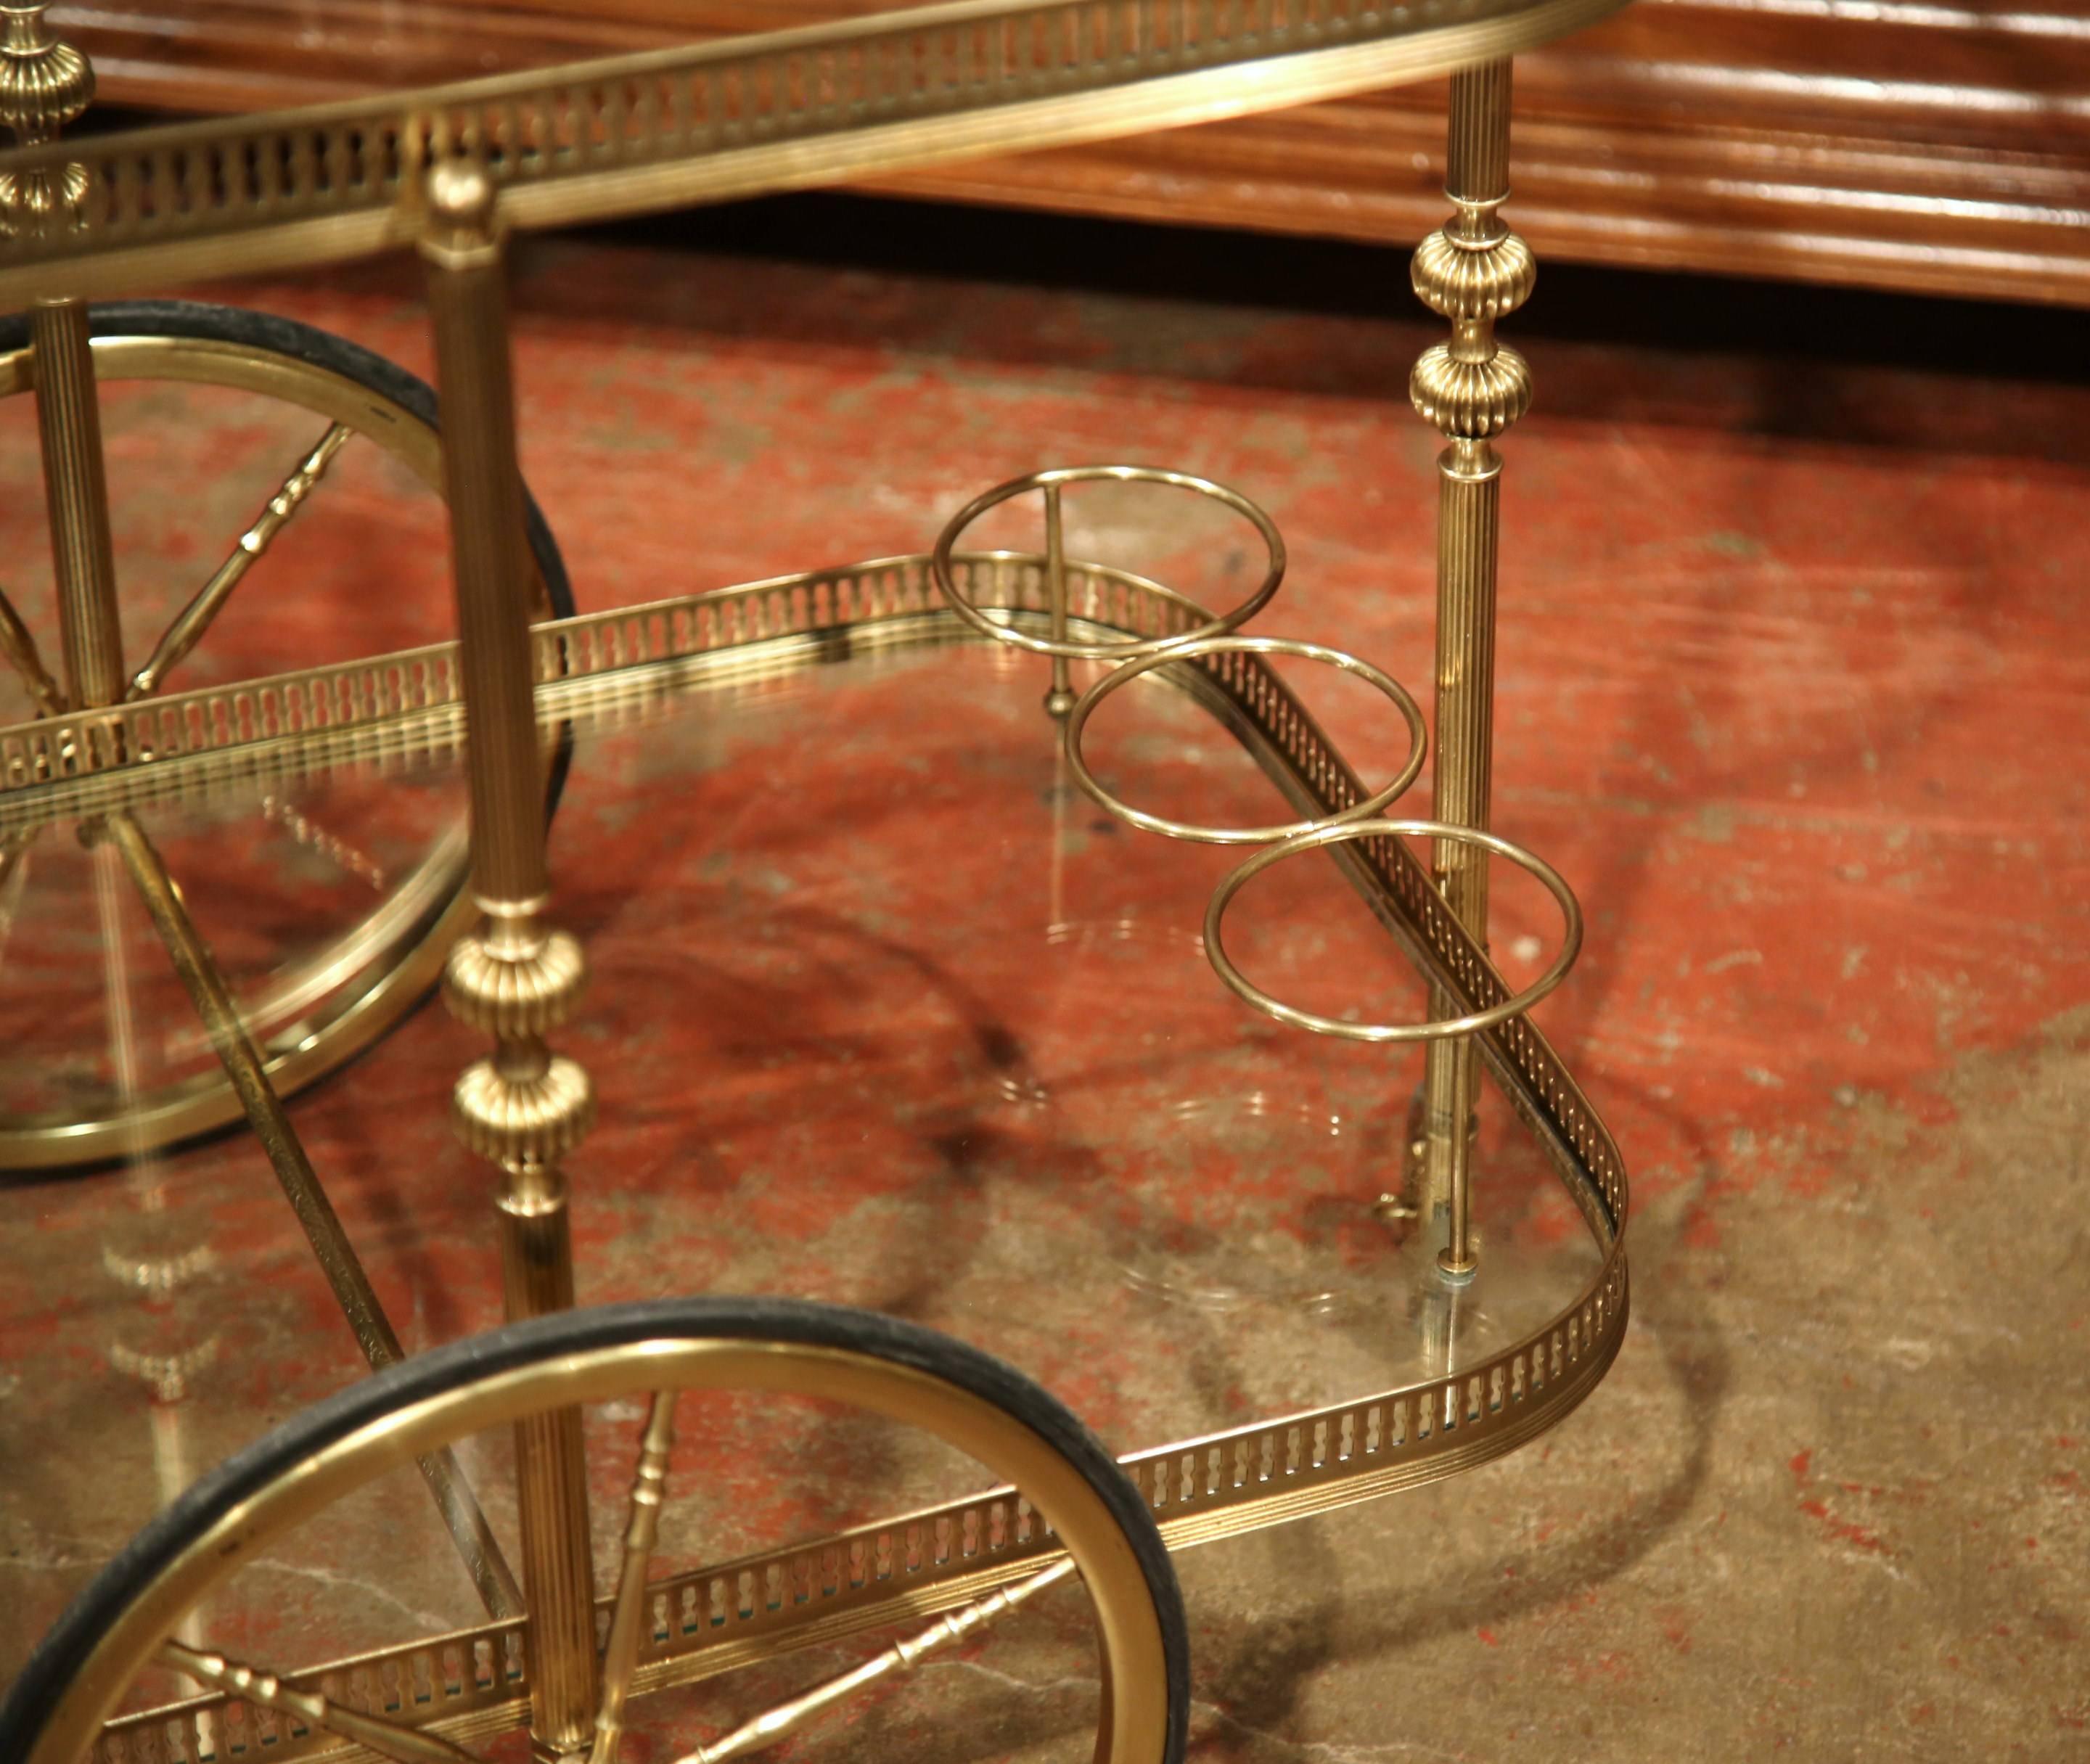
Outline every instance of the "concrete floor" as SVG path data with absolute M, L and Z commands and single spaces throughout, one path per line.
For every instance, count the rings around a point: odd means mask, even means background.
M 1963 374 L 1641 344 L 1618 340 L 1529 340 L 1539 402 L 1507 443 L 1497 821 L 1572 877 L 1591 914 L 1589 954 L 1542 1019 L 1623 1145 L 1635 1185 L 1633 1328 L 1602 1390 L 1554 1435 L 1456 1482 L 1182 1556 L 1196 1640 L 1200 1758 L 2090 1757 L 2089 1289 L 2080 1199 L 2090 1104 L 2090 840 L 2084 834 L 2090 661 L 2078 587 L 2090 567 L 2090 392 Z M 1146 1092 L 1076 1094 L 1044 1129 L 1002 1135 L 972 1114 L 941 1165 L 877 1110 L 976 1095 L 975 1018 L 1013 1025 L 1038 1070 L 1070 1072 L 1123 1046 L 1116 979 L 1036 959 L 1041 901 L 1010 906 L 1040 851 L 1030 676 L 984 678 L 948 703 L 1017 706 L 985 737 L 905 676 L 749 708 L 732 736 L 620 737 L 584 754 L 553 843 L 561 920 L 587 936 L 604 981 L 569 1041 L 601 1076 L 605 1125 L 574 1166 L 584 1298 L 757 1285 L 876 1302 L 957 1328 L 1054 1383 L 1114 1444 L 1327 1395 L 1405 1353 L 1400 1307 L 1326 1318 L 1273 1304 L 1195 1321 L 1124 1298 L 1098 1194 L 1277 1232 L 1288 1254 L 1359 1252 L 1272 1225 L 1296 1210 L 1231 1168 L 1176 1181 Z M 1418 685 L 1428 679 L 1432 443 L 1402 393 L 1428 324 L 1134 294 L 1082 294 L 594 243 L 533 247 L 516 289 L 527 465 L 589 607 L 926 546 L 950 510 L 1000 478 L 1045 463 L 1125 457 L 1207 471 L 1270 507 L 1293 549 L 1291 581 L 1259 628 L 1344 644 Z M 219 1339 L 183 1411 L 191 1468 L 350 1375 L 346 1340 L 251 1148 L 236 1139 L 166 1161 L 147 1183 L 108 1174 L 2 1187 L 0 1671 L 156 1501 L 149 1403 L 109 1348 Z M 422 1347 L 497 1319 L 479 1175 L 444 1139 L 439 1099 L 472 1039 L 426 1013 L 297 1113 L 383 1293 Z M 1219 862 L 1100 833 L 1066 849 L 1080 916 L 1151 927 L 1159 1012 L 1207 1099 L 1275 1071 L 1383 1138 L 1413 1076 L 1252 1030 L 1168 936 L 1190 926 Z M 277 666 L 328 626 L 350 654 L 441 628 L 440 583 L 374 610 L 344 555 L 398 580 L 426 568 L 432 527 L 402 519 L 330 549 L 286 638 L 256 611 L 227 653 Z M 260 471 L 225 492 L 141 471 L 127 549 L 146 587 L 250 516 L 282 437 L 230 419 L 184 430 L 199 466 Z M 410 271 L 389 265 L 313 284 L 245 285 L 223 297 L 305 317 L 424 368 L 427 338 Z M 1082 1673 L 1050 1633 L 1000 1642 L 932 1682 L 999 1678 L 996 1749 L 1070 1749 Z M 215 1276 L 155 1309 L 97 1269 L 153 1182 L 216 1248 Z M 1494 1163 L 1497 1228 L 1537 1284 L 1573 1274 L 1547 1206 L 1507 1150 Z M 253 908 L 204 833 L 183 880 L 233 940 Z M 974 1756 L 961 1697 L 947 1718 L 869 1718 L 918 1753 Z M 970 781 L 865 793 L 845 772 L 905 749 Z M 1381 740 L 1370 708 L 1331 698 L 1327 717 L 1354 753 Z M 1332 1162 L 1301 1179 L 1315 1197 L 1353 1193 L 1371 1172 Z M 1195 755 L 1147 787 L 1233 790 Z M 759 953 L 762 889 L 793 930 L 773 961 Z M 1116 1326 L 1069 1353 L 1066 1330 L 1102 1304 Z M 768 785 L 788 776 L 816 812 L 793 824 Z M 899 1032 L 914 1055 L 835 1077 Z M 118 458 L 157 459 L 145 409 Z M 0 443 L 19 482 L 29 445 L 19 420 Z M 961 1272 L 935 1233 L 965 1225 Z M 1339 927 L 1318 954 L 1350 973 Z

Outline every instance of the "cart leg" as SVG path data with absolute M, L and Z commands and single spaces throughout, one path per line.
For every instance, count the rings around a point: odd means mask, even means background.
M 29 312 L 35 398 L 63 645 L 64 675 L 70 708 L 107 706 L 120 699 L 125 678 L 97 387 L 85 305 L 75 299 L 40 301 Z M 50 34 L 41 3 L 7 6 L 2 48 L 14 75 L 0 94 L 0 120 L 22 147 L 47 144 L 88 107 L 96 90 L 92 70 L 86 58 Z M 85 174 L 71 165 L 55 178 L 47 172 L 0 176 L 0 231 L 36 233 L 60 224 L 85 191 Z
M 498 1195 L 505 1301 L 511 1321 L 570 1306 L 574 1288 L 566 1187 L 560 1164 L 592 1121 L 592 1087 L 576 1062 L 550 1053 L 544 1033 L 562 1020 L 585 979 L 578 944 L 544 924 L 549 886 L 544 845 L 544 785 L 535 714 L 531 583 L 516 438 L 503 254 L 493 187 L 483 170 L 456 162 L 438 167 L 428 180 L 429 228 L 423 239 L 437 361 L 463 690 L 468 723 L 474 885 L 484 915 L 478 931 L 459 942 L 445 972 L 445 997 L 454 1013 L 493 1037 L 494 1052 L 466 1071 L 455 1091 L 454 1115 L 464 1142 L 505 1172 Z M 580 1413 L 566 1409 L 517 1424 L 517 1461 L 532 1690 L 531 1731 L 535 1756 L 551 1762 L 587 1754 L 598 1698 L 592 1566 Z
M 39 303 L 30 313 L 36 402 L 62 638 L 63 666 L 68 703 L 75 708 L 109 705 L 122 698 L 125 675 L 95 373 L 90 351 L 86 308 L 76 301 Z
M 1455 75 L 1451 84 L 1446 191 L 1457 212 L 1417 251 L 1412 270 L 1416 294 L 1452 322 L 1453 340 L 1426 351 L 1414 370 L 1409 390 L 1417 410 L 1451 443 L 1439 457 L 1434 818 L 1483 829 L 1490 817 L 1496 574 L 1501 462 L 1490 441 L 1524 412 L 1530 398 L 1529 374 L 1521 356 L 1495 342 L 1494 321 L 1528 299 L 1536 273 L 1529 250 L 1501 222 L 1498 210 L 1507 197 L 1511 62 L 1504 59 Z M 1470 1227 L 1470 1122 L 1475 1105 L 1476 1060 L 1470 1039 L 1431 1043 L 1424 1076 L 1420 1208 L 1447 1230 L 1438 1264 L 1447 1278 L 1469 1279 L 1477 1265 Z M 1486 854 L 1469 846 L 1439 841 L 1432 870 L 1451 910 L 1484 947 L 1487 940 Z M 1433 1015 L 1456 1016 L 1465 1008 L 1441 994 L 1432 998 Z

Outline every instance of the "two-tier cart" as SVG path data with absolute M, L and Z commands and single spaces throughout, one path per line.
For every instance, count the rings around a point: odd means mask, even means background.
M 1099 1665 L 1096 1753 L 1130 1764 L 1180 1757 L 1189 1732 L 1189 1632 L 1169 1552 L 1442 1479 L 1514 1450 L 1559 1422 L 1603 1377 L 1626 1327 L 1625 1175 L 1609 1134 L 1527 1012 L 1566 975 L 1582 936 L 1574 896 L 1545 862 L 1489 829 L 1499 437 L 1529 402 L 1529 372 L 1494 329 L 1533 290 L 1533 260 L 1499 213 L 1507 195 L 1511 54 L 1604 15 L 1615 0 L 961 0 L 957 3 L 278 115 L 59 141 L 92 95 L 88 67 L 30 6 L 7 8 L 1 100 L 24 145 L 0 160 L 3 384 L 35 402 L 62 652 L 47 660 L 20 609 L 0 599 L 0 643 L 34 714 L 0 733 L 0 897 L 9 914 L 62 850 L 105 916 L 114 897 L 143 902 L 208 1057 L 141 1065 L 121 1036 L 98 1084 L 54 1085 L 0 1116 L 0 1166 L 106 1182 L 111 1161 L 169 1157 L 243 1120 L 257 1138 L 374 1375 L 298 1415 L 187 1487 L 92 1583 L 37 1650 L 0 1707 L 0 1755 L 45 1764 L 232 1758 L 729 1758 L 770 1745 L 926 1655 L 954 1648 L 1064 1580 L 1085 1589 Z M 577 1308 L 567 1170 L 597 1114 L 591 1074 L 570 1052 L 588 961 L 553 908 L 546 812 L 587 789 L 586 756 L 639 730 L 655 754 L 695 751 L 738 697 L 814 673 L 881 681 L 913 668 L 928 693 L 993 700 L 1008 742 L 1151 866 L 1168 839 L 1240 847 L 1243 858 L 1137 983 L 1159 1000 L 1219 981 L 1256 1013 L 1263 1048 L 1305 1036 L 1372 1047 L 1422 1043 L 1427 1065 L 1395 1143 L 1354 1190 L 1355 1219 L 1412 1250 L 1382 1267 L 1408 1304 L 1360 1395 L 1217 1426 L 1113 1456 L 1051 1389 L 956 1336 L 850 1304 L 697 1292 L 664 1255 L 636 1301 Z M 517 234 L 1298 103 L 1450 71 L 1449 218 L 1414 256 L 1413 288 L 1451 330 L 1413 369 L 1413 402 L 1439 431 L 1434 798 L 1428 816 L 1396 818 L 1424 764 L 1425 717 L 1403 687 L 1365 659 L 1264 633 L 1287 568 L 1278 529 L 1245 495 L 1193 474 L 1120 464 L 1048 469 L 983 492 L 914 554 L 607 609 L 577 611 L 557 546 L 519 473 L 505 259 Z M 456 1130 L 498 1173 L 495 1215 L 507 1326 L 406 1356 L 286 1104 L 394 1027 L 438 980 L 449 1009 L 491 1043 L 454 1086 Z M 265 677 L 186 685 L 256 564 L 354 447 L 446 499 L 455 638 Z M 250 527 L 146 644 L 118 566 L 101 389 L 121 381 L 230 389 L 308 414 L 316 433 Z M 881 1416 L 961 1453 L 993 1486 L 921 1499 L 901 1456 L 858 1454 L 878 1516 L 712 1560 L 686 1542 L 676 1510 L 720 1486 L 721 1415 L 758 1395 Z M 1304 1008 L 1230 942 L 1241 892 L 1276 866 L 1335 874 L 1427 986 L 1427 1009 L 1404 1022 Z M 346 927 L 231 964 L 200 927 L 160 828 L 260 815 L 372 888 Z M 1490 1336 L 1456 1319 L 1496 1273 L 1473 1198 L 1477 1072 L 1485 1066 L 1588 1235 L 1574 1280 Z M 288 319 L 148 295 L 182 282 L 329 265 L 397 250 L 423 260 L 438 386 Z M 368 1504 L 404 1478 L 436 1549 L 385 1549 L 389 1633 L 337 1635 L 322 1601 L 272 1616 L 242 1576 Z M 1188 820 L 1090 745 L 1099 720 L 1159 695 L 1259 767 L 1266 812 L 1243 825 Z M 1189 500 L 1236 523 L 1245 566 L 1221 605 L 1090 552 L 1079 512 L 1093 498 Z M 398 789 L 461 764 L 470 825 L 428 826 L 411 863 L 378 866 L 301 802 L 343 777 Z M 1355 771 L 1279 672 L 1346 674 L 1389 704 L 1406 740 Z M 1557 940 L 1520 989 L 1490 960 L 1490 866 L 1526 871 L 1559 906 Z M 1132 1220 L 1124 1272 L 1156 1301 L 1213 1299 Z M 811 1685 L 778 1677 L 799 1650 L 887 1632 Z M 417 1615 L 435 1578 L 470 1590 L 484 1616 L 446 1627 Z M 703 814 L 702 767 L 661 791 L 655 814 Z M 808 809 L 793 826 L 811 845 L 867 837 Z M 1019 1112 L 1043 1089 L 1007 1057 L 997 1082 Z M 820 764 L 848 772 L 846 730 L 831 729 Z M 1034 540 L 987 545 L 1021 514 Z

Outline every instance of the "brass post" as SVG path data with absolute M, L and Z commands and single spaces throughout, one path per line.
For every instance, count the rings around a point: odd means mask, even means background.
M 1531 378 L 1522 357 L 1495 341 L 1494 322 L 1529 299 L 1536 276 L 1529 248 L 1503 225 L 1498 211 L 1507 197 L 1512 67 L 1506 58 L 1458 73 L 1451 81 L 1446 192 L 1457 212 L 1417 250 L 1411 271 L 1417 295 L 1451 322 L 1452 340 L 1426 351 L 1413 373 L 1409 391 L 1417 411 L 1451 442 L 1439 457 L 1434 819 L 1483 829 L 1490 820 L 1496 572 L 1501 462 L 1490 442 L 1529 408 Z M 1470 1279 L 1476 1265 L 1470 1228 L 1469 1125 L 1474 1114 L 1476 1061 L 1469 1039 L 1430 1043 L 1423 1084 L 1421 1210 L 1447 1228 L 1438 1267 L 1452 1280 Z M 1432 866 L 1438 887 L 1460 922 L 1485 946 L 1487 921 L 1486 854 L 1470 845 L 1438 841 Z M 1440 994 L 1432 998 L 1433 1015 L 1458 1015 L 1464 1008 Z
M 453 1115 L 465 1143 L 504 1172 L 498 1194 L 506 1314 L 517 1320 L 570 1306 L 574 1287 L 566 1185 L 559 1164 L 592 1121 L 592 1086 L 576 1061 L 550 1053 L 544 1034 L 563 1021 L 586 976 L 578 944 L 544 922 L 548 901 L 540 761 L 535 715 L 530 566 L 517 447 L 502 246 L 494 187 L 481 168 L 454 161 L 436 167 L 427 182 L 429 223 L 423 239 L 437 366 L 468 744 L 474 885 L 483 920 L 454 950 L 445 975 L 445 1001 L 455 1016 L 492 1036 L 495 1051 L 467 1069 L 455 1089 Z M 580 1413 L 569 1409 L 517 1423 L 517 1456 L 535 1757 L 547 1762 L 586 1756 L 598 1702 L 591 1552 Z
M 1056 643 L 1067 642 L 1069 606 L 1064 547 L 1061 493 L 1057 484 L 1047 485 L 1043 492 L 1047 545 L 1047 583 L 1051 639 Z M 1073 709 L 1077 696 L 1072 689 L 1069 658 L 1056 654 L 1051 657 L 1051 685 L 1043 703 L 1049 716 L 1064 722 Z
M 96 382 L 84 306 L 73 299 L 39 302 L 29 312 L 36 406 L 59 606 L 67 695 L 72 708 L 110 705 L 123 695 L 123 653 Z M 21 147 L 47 144 L 88 106 L 96 85 L 87 58 L 50 35 L 41 4 L 0 6 L 0 118 Z M 48 173 L 0 178 L 0 227 L 12 234 L 58 226 L 84 193 L 84 172 L 69 166 L 54 183 Z
M 126 681 L 95 374 L 90 351 L 86 308 L 77 301 L 40 303 L 30 313 L 36 404 L 61 626 L 64 680 L 69 704 L 76 708 L 110 705 L 121 699 Z

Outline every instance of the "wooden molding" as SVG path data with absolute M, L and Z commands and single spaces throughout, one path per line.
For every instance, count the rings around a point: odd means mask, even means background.
M 1984 297 L 2090 304 L 2090 0 L 1642 0 L 1612 21 L 1519 62 L 1513 218 L 1542 257 L 1831 282 Z M 54 7 L 53 22 L 94 57 L 108 102 L 181 112 L 259 110 L 875 10 L 874 0 L 595 0 L 591 8 L 528 0 L 137 0 L 129 6 Z M 1408 243 L 1441 219 L 1442 87 L 1420 88 L 1114 143 L 969 165 L 882 183 L 875 187 L 914 196 Z

